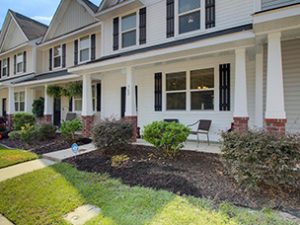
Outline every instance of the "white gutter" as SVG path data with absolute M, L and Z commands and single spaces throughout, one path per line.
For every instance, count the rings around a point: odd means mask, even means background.
M 39 47 L 43 47 L 51 44 L 56 42 L 70 37 L 78 34 L 82 32 L 86 31 L 90 29 L 98 26 L 104 24 L 101 22 L 97 22 L 93 24 L 77 31 L 72 32 L 66 35 L 64 35 L 60 37 L 53 39 L 49 41 L 47 41 L 38 45 Z

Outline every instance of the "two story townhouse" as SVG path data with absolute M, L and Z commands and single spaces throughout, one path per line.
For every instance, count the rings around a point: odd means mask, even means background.
M 229 0 L 103 0 L 98 8 L 87 1 L 78 1 L 62 0 L 46 34 L 38 47 L 40 74 L 12 84 L 10 88 L 20 87 L 41 90 L 46 101 L 45 114 L 49 121 L 57 123 L 65 117 L 66 112 L 75 110 L 82 119 L 86 137 L 90 134 L 91 127 L 98 118 L 123 118 L 142 128 L 153 121 L 167 119 L 178 119 L 181 123 L 190 124 L 200 119 L 212 119 L 211 138 L 218 141 L 220 132 L 228 130 L 233 122 L 236 130 L 241 131 L 251 128 L 264 128 L 270 131 L 279 133 L 299 131 L 300 103 L 300 1 L 296 0 Z M 47 94 L 47 86 L 55 83 L 61 85 L 75 81 L 82 81 L 83 93 L 81 98 L 55 100 Z M 13 106 L 14 102 L 10 97 L 9 104 Z

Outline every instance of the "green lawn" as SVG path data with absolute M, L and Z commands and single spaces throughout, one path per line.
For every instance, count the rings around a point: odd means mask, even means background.
M 6 167 L 14 165 L 20 163 L 35 159 L 39 158 L 38 157 L 36 154 L 29 152 L 21 150 L 11 150 L 7 149 L 1 145 L 0 146 L 0 169 Z
M 58 164 L 51 167 L 30 173 L 17 178 L 0 183 L 0 212 L 14 223 L 18 225 L 37 224 L 66 224 L 62 218 L 63 215 L 86 203 L 92 204 L 101 208 L 101 215 L 88 222 L 88 225 L 96 224 L 107 225 L 117 224 L 120 225 L 137 225 L 141 224 L 158 225 L 184 225 L 191 224 L 208 225 L 229 224 L 233 225 L 242 224 L 294 224 L 289 222 L 281 220 L 277 217 L 269 210 L 251 213 L 244 209 L 237 208 L 225 203 L 216 209 L 212 205 L 210 201 L 191 197 L 183 197 L 164 191 L 157 191 L 150 189 L 138 187 L 131 188 L 114 179 L 109 178 L 107 175 L 102 175 L 83 172 L 80 172 L 68 164 Z

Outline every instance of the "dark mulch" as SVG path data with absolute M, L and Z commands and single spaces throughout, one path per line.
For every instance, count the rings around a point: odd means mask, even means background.
M 6 139 L 0 140 L 0 144 L 3 144 L 9 147 L 14 148 L 22 149 L 31 151 L 32 152 L 39 154 L 45 154 L 51 152 L 62 150 L 69 148 L 71 148 L 71 144 L 65 141 L 63 137 L 59 134 L 56 134 L 56 136 L 54 139 L 42 141 L 37 141 L 29 145 L 19 140 L 14 141 L 9 139 Z M 86 138 L 81 138 L 79 135 L 76 142 L 79 146 L 91 143 L 91 140 Z
M 237 183 L 231 178 L 225 174 L 225 170 L 220 160 L 220 156 L 213 154 L 183 151 L 174 159 L 164 159 L 159 157 L 154 149 L 150 147 L 140 146 L 133 146 L 129 147 L 125 147 L 112 151 L 96 151 L 66 160 L 68 162 L 72 164 L 80 170 L 91 172 L 106 173 L 115 178 L 120 178 L 123 183 L 133 186 L 137 185 L 159 189 L 164 189 L 179 194 L 184 194 L 199 197 L 204 197 L 212 199 L 216 202 L 224 201 L 228 201 L 236 205 L 253 208 L 269 207 L 287 211 L 288 212 L 300 216 L 300 190 L 286 195 L 282 197 L 271 197 L 265 193 L 254 193 L 250 194 L 244 190 L 238 187 Z M 111 160 L 112 156 L 126 154 L 131 159 L 120 167 L 116 168 L 111 166 Z

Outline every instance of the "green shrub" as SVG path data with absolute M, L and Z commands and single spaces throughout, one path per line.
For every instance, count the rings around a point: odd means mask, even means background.
M 228 171 L 240 184 L 249 189 L 257 189 L 264 188 L 279 189 L 284 187 L 292 189 L 300 185 L 299 164 L 300 166 L 300 139 L 296 136 L 285 136 L 279 137 L 262 132 L 251 132 L 240 134 L 234 132 L 232 133 L 222 133 L 223 141 L 221 151 L 224 164 Z
M 13 131 L 8 134 L 10 140 L 15 140 L 13 141 L 17 140 L 20 140 L 20 135 L 21 137 L 20 132 L 22 131 Z
M 40 98 L 35 100 L 34 101 L 32 105 L 32 113 L 38 118 L 39 118 L 43 117 L 44 113 L 44 98 Z
M 133 133 L 133 129 L 132 124 L 124 122 L 125 121 L 113 121 L 105 120 L 107 121 L 102 121 L 95 125 L 92 131 L 93 143 L 94 141 L 95 146 L 99 148 L 103 148 L 121 145 L 125 144 L 129 144 L 132 140 Z
M 38 136 L 39 140 L 43 140 L 42 141 L 50 139 L 54 139 L 56 135 L 56 130 L 57 130 L 56 126 L 55 126 L 51 124 L 42 124 L 38 129 Z
M 159 121 L 161 122 L 153 122 L 152 124 L 145 126 L 144 131 L 144 139 L 148 142 L 152 144 L 159 150 L 163 152 L 166 156 L 171 157 L 175 156 L 178 152 L 183 146 L 183 144 L 187 139 L 189 135 L 190 131 L 190 129 L 184 125 L 173 122 L 174 123 Z
M 111 166 L 114 167 L 120 167 L 128 162 L 130 158 L 126 155 L 122 154 L 123 155 L 117 155 L 112 157 L 111 162 Z
M 16 113 L 15 115 L 14 113 L 13 120 L 13 127 L 15 131 L 21 130 L 22 127 L 26 124 L 34 125 L 35 123 L 35 119 L 34 115 L 27 113 Z
M 75 119 L 75 120 L 68 121 L 64 121 L 61 126 L 61 133 L 64 138 L 69 142 L 72 143 L 76 141 L 75 134 L 76 132 L 81 130 L 82 128 L 82 124 L 80 120 L 79 119 Z
M 20 140 L 28 144 L 29 144 L 36 140 L 38 136 L 38 131 L 34 125 L 29 124 L 25 124 L 25 125 L 21 127 L 20 136 Z

